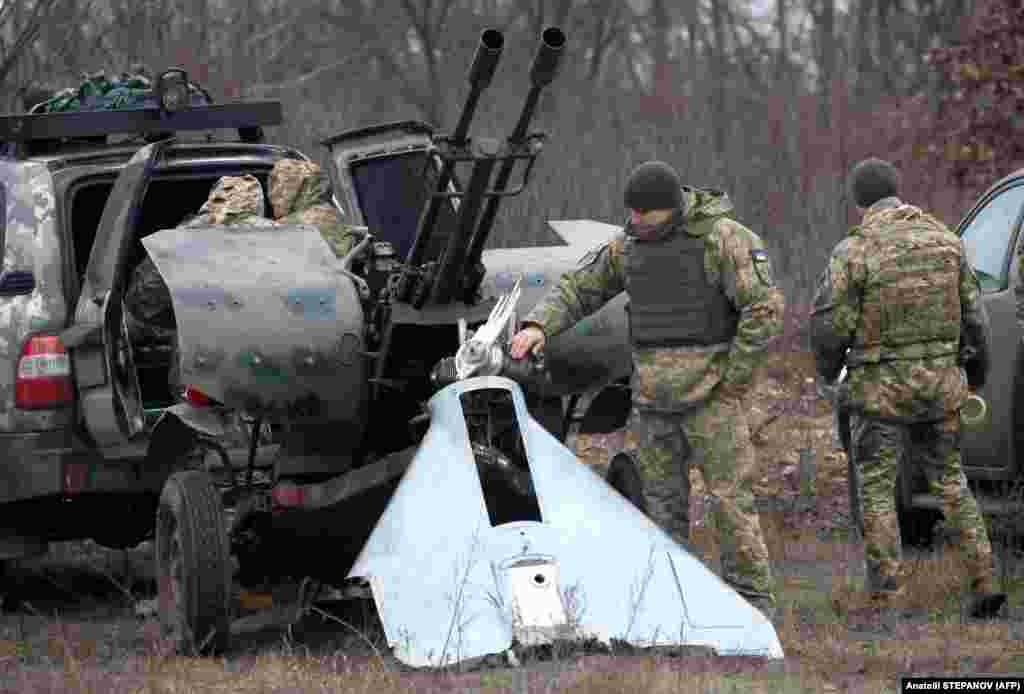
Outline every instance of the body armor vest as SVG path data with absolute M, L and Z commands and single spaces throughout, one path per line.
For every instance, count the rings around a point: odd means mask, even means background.
M 861 320 L 847 361 L 850 367 L 903 359 L 923 359 L 958 354 L 961 322 L 961 307 L 959 290 L 960 246 L 958 238 L 916 207 L 902 206 L 880 214 L 878 221 L 870 220 L 867 228 L 858 232 L 864 240 L 865 277 Z
M 629 317 L 631 337 L 634 346 L 641 347 L 713 346 L 731 342 L 735 335 L 738 322 L 738 314 L 722 290 L 708 282 L 704 268 L 705 242 L 703 238 L 692 236 L 681 229 L 666 238 L 648 241 L 631 238 L 627 243 L 625 256 L 626 286 L 629 296 Z

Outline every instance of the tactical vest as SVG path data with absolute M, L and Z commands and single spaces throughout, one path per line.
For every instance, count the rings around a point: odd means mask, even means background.
M 923 359 L 959 354 L 961 309 L 959 283 L 961 252 L 959 239 L 932 217 L 911 205 L 904 205 L 880 213 L 856 233 L 864 242 L 862 312 L 853 346 L 847 358 L 849 367 L 906 359 Z
M 649 241 L 630 238 L 627 243 L 625 257 L 626 286 L 629 297 L 629 318 L 632 344 L 639 347 L 718 346 L 730 343 L 735 336 L 739 316 L 722 289 L 708 282 L 704 268 L 705 240 L 681 230 L 663 239 Z

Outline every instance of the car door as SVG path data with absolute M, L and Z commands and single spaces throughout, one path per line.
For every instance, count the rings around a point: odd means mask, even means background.
M 128 444 L 143 431 L 143 413 L 140 390 L 125 326 L 123 291 L 127 270 L 125 261 L 144 197 L 157 162 L 168 140 L 143 147 L 132 157 L 119 176 L 105 205 L 90 254 L 72 324 L 62 336 L 66 348 L 70 351 L 78 394 L 78 406 L 86 428 L 102 452 L 114 455 L 116 447 Z
M 1024 205 L 1024 177 L 1017 177 L 1001 183 L 985 194 L 960 224 L 958 231 L 963 241 L 969 261 L 977 276 L 981 290 L 982 302 L 987 309 L 991 328 L 991 366 L 985 386 L 979 393 L 988 403 L 991 413 L 991 426 L 985 430 L 965 431 L 962 438 L 963 460 L 971 478 L 1004 479 L 1014 474 L 1015 434 L 1013 401 L 1019 373 L 1017 366 L 1019 337 L 1016 317 L 1015 288 L 1018 283 L 1018 262 L 1016 250 Z

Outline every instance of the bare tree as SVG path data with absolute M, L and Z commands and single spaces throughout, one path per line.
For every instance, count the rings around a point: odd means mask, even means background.
M 727 0 L 710 0 L 713 41 L 709 47 L 709 62 L 712 67 L 711 73 L 713 77 L 712 90 L 712 112 L 715 153 L 720 157 L 725 152 L 726 128 L 727 121 L 726 114 L 726 81 L 728 70 L 728 58 L 726 42 L 726 19 L 727 11 L 726 6 Z
M 14 96 L 18 93 L 24 93 L 25 84 L 11 86 L 12 73 L 35 41 L 57 5 L 59 0 L 36 0 L 32 2 L 4 2 L 0 7 L 0 83 L 5 86 L 5 95 L 9 110 L 14 104 Z
M 837 52 L 835 28 L 836 11 L 835 0 L 810 0 L 808 10 L 814 22 L 815 56 L 817 65 L 819 90 L 820 95 L 819 124 L 827 128 L 831 114 L 833 80 L 836 75 L 836 56 Z
M 775 59 L 775 79 L 778 84 L 786 77 L 789 71 L 789 57 L 788 53 L 790 49 L 789 40 L 789 5 L 788 0 L 776 0 L 776 13 L 775 24 L 778 41 Z

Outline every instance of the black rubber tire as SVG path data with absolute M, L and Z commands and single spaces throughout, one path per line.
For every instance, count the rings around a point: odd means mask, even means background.
M 231 599 L 230 550 L 221 498 L 208 474 L 202 471 L 190 470 L 175 473 L 165 483 L 157 510 L 156 531 L 156 566 L 158 585 L 158 611 L 162 634 L 176 652 L 188 655 L 222 654 L 230 645 Z
M 605 481 L 640 510 L 645 513 L 647 511 L 645 499 L 643 492 L 643 481 L 639 471 L 633 461 L 628 455 L 620 453 L 614 456 L 609 464 Z

